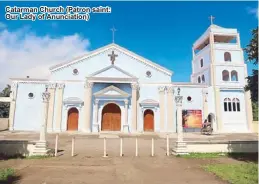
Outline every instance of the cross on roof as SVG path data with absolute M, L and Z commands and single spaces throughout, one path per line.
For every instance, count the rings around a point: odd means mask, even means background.
M 113 50 L 112 53 L 113 54 L 108 54 L 108 57 L 109 55 L 111 62 L 112 60 L 112 65 L 113 65 L 116 57 L 117 57 L 119 56 L 115 54 Z
M 112 31 L 112 40 L 114 44 L 115 36 L 115 31 L 117 31 L 113 25 L 113 28 L 109 29 Z
M 212 26 L 213 24 L 213 19 L 214 19 L 216 18 L 211 15 L 209 18 L 211 23 Z

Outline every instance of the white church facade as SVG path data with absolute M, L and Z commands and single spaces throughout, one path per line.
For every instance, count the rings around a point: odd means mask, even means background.
M 212 124 L 215 132 L 251 132 L 252 113 L 250 93 L 243 90 L 246 83 L 247 71 L 238 31 L 234 29 L 223 28 L 212 24 L 206 31 L 193 45 L 192 73 L 190 78 L 191 82 L 181 83 L 172 81 L 173 72 L 114 43 L 110 44 L 71 61 L 54 66 L 50 68 L 50 77 L 46 79 L 18 78 L 12 78 L 12 92 L 10 98 L 9 130 L 20 131 L 39 131 L 44 117 L 42 99 L 42 93 L 47 89 L 50 94 L 47 116 L 47 132 L 59 132 L 74 131 L 90 133 L 107 132 L 111 131 L 128 133 L 155 132 L 176 132 L 176 107 L 174 97 L 179 92 L 183 97 L 183 125 L 185 131 L 199 131 L 202 123 L 207 118 Z

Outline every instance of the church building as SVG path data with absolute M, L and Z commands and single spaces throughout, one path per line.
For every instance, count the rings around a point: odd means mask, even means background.
M 244 61 L 244 55 L 240 43 L 240 38 L 237 29 L 224 28 L 213 24 L 193 43 L 192 73 L 190 77 L 190 82 L 172 82 L 173 72 L 166 68 L 125 48 L 114 43 L 105 46 L 67 62 L 50 67 L 50 77 L 45 79 L 21 78 L 11 78 L 12 84 L 10 103 L 9 130 L 13 131 L 39 131 L 44 118 L 47 118 L 47 132 L 58 132 L 75 131 L 89 133 L 111 132 L 126 133 L 160 132 L 167 133 L 177 132 L 175 96 L 179 94 L 183 97 L 182 111 L 184 132 L 199 131 L 205 119 L 212 123 L 214 132 L 222 133 L 241 132 L 251 132 L 252 114 L 250 92 L 243 91 L 246 84 L 247 67 Z M 42 93 L 47 89 L 50 94 L 48 106 L 48 112 L 44 114 L 44 108 L 42 100 Z

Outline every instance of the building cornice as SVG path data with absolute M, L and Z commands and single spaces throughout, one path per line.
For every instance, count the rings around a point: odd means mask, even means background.
M 138 81 L 138 79 L 134 78 L 120 78 L 104 77 L 87 77 L 86 80 L 90 82 L 103 83 L 112 83 L 110 82 L 115 83 L 134 83 Z

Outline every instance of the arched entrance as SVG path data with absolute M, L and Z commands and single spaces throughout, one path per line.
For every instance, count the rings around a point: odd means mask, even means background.
M 149 131 L 153 132 L 154 130 L 154 114 L 152 110 L 148 109 L 146 111 L 145 109 L 144 116 L 144 131 Z
M 71 110 L 70 108 L 68 112 L 67 125 L 67 130 L 71 131 L 78 130 L 78 119 L 79 115 L 78 117 L 79 112 L 78 112 L 77 108 L 71 108 Z
M 212 127 L 213 126 L 215 119 L 215 115 L 211 113 L 208 115 L 208 119 L 207 119 L 210 124 L 211 122 Z
M 121 111 L 119 106 L 113 103 L 110 103 L 105 106 L 104 107 L 102 111 L 102 115 L 101 128 L 102 131 L 120 131 L 121 129 Z

